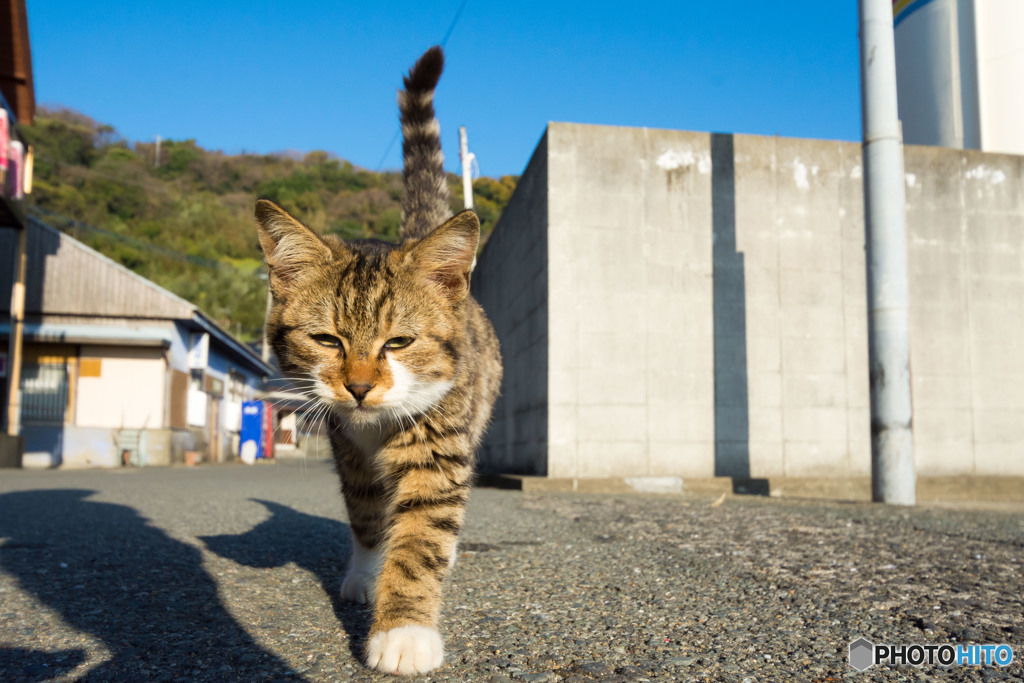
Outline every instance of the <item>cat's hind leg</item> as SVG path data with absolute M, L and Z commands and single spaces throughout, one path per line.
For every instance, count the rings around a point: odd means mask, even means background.
M 385 488 L 352 451 L 342 443 L 335 447 L 335 458 L 352 536 L 352 552 L 340 592 L 343 599 L 362 604 L 373 602 L 377 577 L 380 572 L 388 497 Z
M 341 588 L 341 597 L 349 601 L 364 604 L 373 601 L 374 589 L 380 569 L 382 555 L 379 548 L 366 548 L 353 533 L 353 552 Z

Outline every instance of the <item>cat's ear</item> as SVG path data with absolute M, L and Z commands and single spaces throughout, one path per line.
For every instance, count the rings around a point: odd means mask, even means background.
M 329 262 L 332 257 L 331 251 L 317 235 L 279 206 L 267 199 L 257 200 L 255 211 L 257 222 L 259 240 L 269 268 L 272 288 L 278 293 L 284 293 L 292 286 L 301 271 L 307 268 Z
M 469 294 L 470 276 L 474 263 L 480 236 L 480 224 L 477 215 L 471 210 L 464 210 L 437 228 L 414 246 L 411 255 L 417 269 L 429 280 L 439 285 L 446 295 L 454 301 L 460 301 Z

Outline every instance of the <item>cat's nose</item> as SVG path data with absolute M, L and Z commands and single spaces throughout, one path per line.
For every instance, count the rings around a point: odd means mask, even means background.
M 361 402 L 373 387 L 373 385 L 362 383 L 345 384 L 347 390 L 353 395 L 357 402 Z

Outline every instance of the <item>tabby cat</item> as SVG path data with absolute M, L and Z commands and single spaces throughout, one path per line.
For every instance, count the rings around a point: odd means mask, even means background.
M 327 425 L 353 537 L 353 554 L 341 589 L 344 599 L 373 604 L 373 620 L 365 652 L 368 666 L 386 672 L 409 674 L 431 671 L 443 662 L 443 645 L 437 629 L 442 580 L 453 562 L 469 491 L 474 450 L 481 441 L 503 374 L 497 338 L 481 307 L 469 294 L 470 275 L 479 241 L 479 221 L 471 210 L 452 216 L 432 96 L 443 67 L 443 51 L 434 46 L 412 68 L 398 97 L 403 134 L 403 221 L 400 244 L 371 239 L 350 241 L 318 236 L 271 201 L 260 199 L 256 206 L 259 237 L 269 268 L 273 301 L 266 320 L 266 335 L 284 372 L 311 397 L 329 407 Z

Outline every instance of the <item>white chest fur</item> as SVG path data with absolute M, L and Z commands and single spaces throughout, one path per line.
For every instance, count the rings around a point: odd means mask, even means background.
M 384 436 L 384 430 L 382 425 L 374 423 L 366 424 L 359 424 L 347 423 L 343 425 L 343 431 L 350 442 L 363 454 L 369 456 L 377 452 L 380 448 L 382 444 Z

